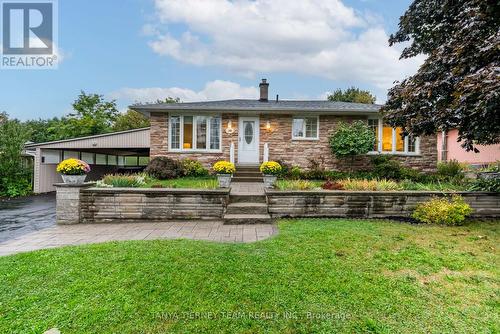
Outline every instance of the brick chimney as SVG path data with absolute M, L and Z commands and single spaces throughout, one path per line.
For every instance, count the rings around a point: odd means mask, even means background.
M 268 102 L 268 91 L 269 83 L 267 83 L 267 79 L 262 79 L 262 81 L 259 85 L 260 89 L 260 101 L 267 102 Z

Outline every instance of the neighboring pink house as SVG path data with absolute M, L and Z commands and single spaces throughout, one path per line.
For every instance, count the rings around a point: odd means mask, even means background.
M 437 146 L 438 152 L 438 160 L 443 161 L 458 160 L 456 161 L 467 163 L 474 165 L 486 165 L 500 160 L 500 144 L 484 146 L 480 145 L 477 146 L 479 153 L 475 153 L 472 151 L 468 152 L 461 147 L 461 143 L 457 142 L 458 134 L 458 130 L 451 130 L 446 133 L 438 134 Z

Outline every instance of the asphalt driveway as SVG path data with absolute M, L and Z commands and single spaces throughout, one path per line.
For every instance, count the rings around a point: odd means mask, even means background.
M 14 199 L 6 200 L 0 199 L 0 242 L 15 238 L 28 233 L 46 228 L 55 225 L 55 193 Z

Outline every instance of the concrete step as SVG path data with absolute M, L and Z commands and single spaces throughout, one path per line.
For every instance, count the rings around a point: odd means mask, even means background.
M 266 214 L 268 213 L 267 208 L 267 204 L 265 203 L 258 203 L 245 202 L 241 203 L 232 203 L 227 206 L 227 214 Z
M 236 173 L 232 176 L 237 177 L 262 177 L 262 173 L 258 171 L 236 171 Z
M 224 217 L 224 224 L 269 224 L 273 222 L 273 220 L 269 214 L 226 214 Z
M 263 180 L 262 176 L 258 177 L 243 177 L 235 176 L 232 178 L 232 182 L 251 182 L 262 183 L 263 181 Z
M 236 167 L 236 171 L 246 171 L 255 172 L 259 172 L 260 170 L 259 171 L 260 166 L 238 166 L 238 165 L 234 167 Z
M 266 196 L 264 195 L 259 193 L 259 194 L 246 193 L 244 194 L 230 194 L 230 200 L 229 198 L 230 203 L 266 203 Z

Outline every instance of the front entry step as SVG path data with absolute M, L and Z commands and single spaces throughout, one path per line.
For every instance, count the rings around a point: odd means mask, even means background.
M 224 217 L 224 224 L 268 224 L 273 222 L 273 220 L 269 214 L 226 214 Z
M 263 181 L 263 180 L 262 176 L 254 177 L 256 176 L 239 176 L 235 175 L 232 179 L 232 182 L 247 182 L 258 183 L 262 183 Z
M 273 220 L 269 214 L 262 180 L 262 176 L 258 182 L 254 181 L 255 177 L 249 178 L 254 182 L 236 182 L 234 177 L 232 182 L 228 205 L 224 217 L 224 224 L 268 224 L 273 223 Z
M 232 203 L 227 206 L 227 214 L 268 214 L 267 205 L 266 203 L 254 203 L 245 202 L 241 203 Z
M 240 171 L 238 169 L 234 175 L 236 177 L 262 177 L 262 173 L 259 171 Z
M 259 204 L 262 203 L 266 204 L 266 197 L 260 194 L 255 193 L 249 193 L 247 194 L 231 194 L 230 197 L 230 203 L 255 203 Z

